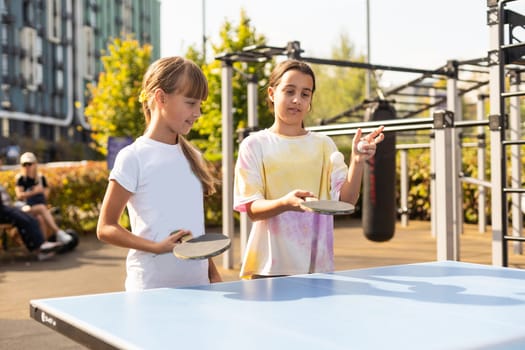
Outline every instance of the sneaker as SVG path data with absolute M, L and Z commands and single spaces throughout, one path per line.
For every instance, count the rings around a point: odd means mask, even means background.
M 46 252 L 48 253 L 39 252 L 37 256 L 38 261 L 44 261 L 49 259 L 55 256 L 55 252 Z
M 55 252 L 62 248 L 64 244 L 60 242 L 51 242 L 45 241 L 40 247 L 40 252 L 45 254 L 46 253 Z
M 57 241 L 62 243 L 65 244 L 69 243 L 72 239 L 72 237 L 64 231 L 60 229 L 56 232 Z

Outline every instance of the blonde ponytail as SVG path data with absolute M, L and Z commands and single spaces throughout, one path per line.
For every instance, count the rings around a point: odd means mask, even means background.
M 182 151 L 184 155 L 187 159 L 193 172 L 197 177 L 200 181 L 202 185 L 204 195 L 211 195 L 216 192 L 215 185 L 217 184 L 217 180 L 213 176 L 210 168 L 200 152 L 188 141 L 184 137 L 179 134 L 178 137 L 178 143 L 180 144 Z

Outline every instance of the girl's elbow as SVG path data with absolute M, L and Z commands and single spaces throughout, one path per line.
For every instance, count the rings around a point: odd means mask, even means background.
M 97 239 L 103 242 L 106 242 L 108 237 L 108 235 L 107 231 L 104 226 L 99 224 L 97 227 L 96 231 Z
M 357 194 L 352 196 L 346 197 L 340 196 L 340 198 L 339 200 L 350 204 L 355 206 L 357 203 L 360 196 L 358 195 L 360 194 Z
M 253 202 L 251 202 L 246 204 L 246 214 L 251 221 L 257 221 L 257 215 L 253 212 L 252 207 Z
M 355 206 L 356 205 L 358 201 L 360 196 L 359 197 L 359 193 L 358 193 L 352 197 L 349 201 L 349 203 Z
M 249 219 L 253 222 L 260 220 L 260 218 L 256 215 L 250 212 L 248 212 L 247 215 Z
M 96 235 L 98 240 L 100 241 L 104 241 L 104 235 L 102 231 L 98 229 L 97 228 Z

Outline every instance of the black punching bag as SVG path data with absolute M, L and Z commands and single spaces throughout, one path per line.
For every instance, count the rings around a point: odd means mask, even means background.
M 382 142 L 378 144 L 375 155 L 367 161 L 364 171 L 362 201 L 362 218 L 364 233 L 367 238 L 372 241 L 381 242 L 390 240 L 394 236 L 396 217 L 395 187 L 396 183 L 396 153 L 395 149 L 396 139 L 394 132 L 389 132 L 384 134 L 385 138 Z M 365 121 L 378 121 L 395 119 L 396 115 L 395 108 L 386 101 L 375 102 L 366 110 Z

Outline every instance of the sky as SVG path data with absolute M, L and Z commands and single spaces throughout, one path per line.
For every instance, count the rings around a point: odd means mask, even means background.
M 241 8 L 245 11 L 257 33 L 265 35 L 268 46 L 285 47 L 289 41 L 300 41 L 303 56 L 329 59 L 332 49 L 338 45 L 341 34 L 347 35 L 358 53 L 367 54 L 367 0 L 200 0 L 161 0 L 161 56 L 184 55 L 190 44 L 202 49 L 203 31 L 209 42 L 219 42 L 218 32 L 226 20 L 238 26 Z M 435 69 L 445 64 L 449 60 L 464 60 L 485 57 L 489 48 L 489 31 L 486 23 L 487 11 L 486 0 L 369 0 L 369 12 L 370 64 L 425 69 Z M 381 82 L 383 86 L 394 86 L 415 79 L 418 75 L 385 71 Z M 508 5 L 525 14 L 525 3 L 521 0 Z M 208 46 L 207 57 L 213 54 Z

